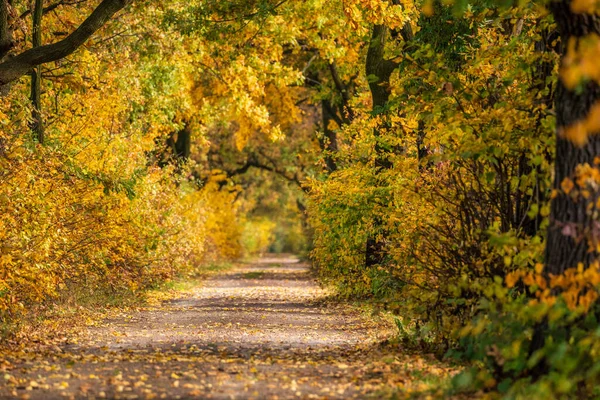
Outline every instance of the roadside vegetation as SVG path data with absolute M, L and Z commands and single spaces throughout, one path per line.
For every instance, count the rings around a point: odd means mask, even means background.
M 600 396 L 599 264 L 600 240 L 600 74 L 597 63 L 600 35 L 600 10 L 595 2 L 582 0 L 527 1 L 263 0 L 218 1 L 84 0 L 0 0 L 0 336 L 12 341 L 25 322 L 114 305 L 136 304 L 150 289 L 203 275 L 207 267 L 272 252 L 296 253 L 312 260 L 318 278 L 346 301 L 360 300 L 394 316 L 402 345 L 467 365 L 453 380 L 453 390 L 471 395 L 486 393 L 508 398 L 594 398 Z

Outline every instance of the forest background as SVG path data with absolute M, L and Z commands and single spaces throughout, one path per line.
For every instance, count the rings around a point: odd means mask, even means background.
M 61 298 L 78 305 L 137 293 L 177 277 L 193 276 L 209 264 L 272 250 L 310 254 L 322 282 L 335 286 L 342 297 L 365 300 L 396 315 L 400 340 L 467 365 L 454 380 L 455 390 L 496 392 L 511 398 L 600 397 L 600 330 L 598 324 L 600 169 L 600 90 L 599 83 L 600 22 L 596 2 L 585 0 L 541 2 L 350 0 L 129 1 L 123 0 L 1 0 L 0 5 L 0 324 L 7 337 L 23 319 L 52 307 Z

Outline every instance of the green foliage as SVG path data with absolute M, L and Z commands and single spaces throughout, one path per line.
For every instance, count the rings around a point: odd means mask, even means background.
M 0 320 L 8 324 L 30 305 L 41 304 L 85 282 L 98 291 L 110 290 L 135 292 L 180 275 L 194 274 L 197 264 L 257 255 L 270 251 L 304 253 L 310 248 L 320 279 L 337 287 L 342 296 L 363 298 L 394 313 L 403 341 L 470 364 L 454 381 L 456 390 L 495 391 L 508 398 L 599 397 L 598 265 L 576 265 L 555 276 L 544 274 L 544 248 L 551 198 L 561 196 L 586 207 L 583 233 L 568 224 L 559 227 L 562 234 L 597 246 L 599 159 L 579 166 L 571 177 L 551 185 L 557 135 L 583 146 L 598 128 L 599 105 L 590 105 L 590 117 L 557 130 L 555 101 L 560 47 L 570 47 L 560 79 L 579 96 L 599 77 L 596 66 L 597 38 L 560 44 L 554 22 L 541 4 L 509 1 L 401 2 L 379 0 L 221 1 L 210 0 L 148 5 L 144 16 L 126 14 L 69 61 L 48 66 L 42 101 L 47 121 L 46 144 L 40 146 L 30 131 L 29 87 L 20 81 L 1 99 L 0 131 Z M 65 23 L 56 15 L 46 17 L 46 40 Z M 66 11 L 67 21 L 85 15 L 87 4 Z M 16 29 L 18 52 L 26 48 L 27 30 Z M 590 2 L 569 2 L 579 13 L 590 12 Z M 25 3 L 15 2 L 16 11 L 26 11 Z
M 597 384 L 600 378 L 600 369 L 597 349 L 600 332 L 597 325 L 598 312 L 597 305 L 587 312 L 573 311 L 561 300 L 550 306 L 543 303 L 532 302 L 529 296 L 512 291 L 506 297 L 500 296 L 485 297 L 479 304 L 479 314 L 472 322 L 460 331 L 460 351 L 451 351 L 448 355 L 473 362 L 473 366 L 454 378 L 454 385 L 458 390 L 496 389 L 507 398 L 596 398 L 599 394 Z M 535 350 L 533 344 L 536 339 L 536 331 L 545 338 L 543 346 Z M 501 283 L 496 283 L 497 289 L 500 293 L 507 290 Z
M 29 89 L 25 80 L 16 83 L 0 100 L 0 208 L 3 217 L 0 226 L 0 323 L 4 326 L 17 326 L 21 320 L 34 318 L 53 302 L 102 306 L 136 297 L 140 292 L 176 277 L 195 275 L 203 262 L 239 257 L 245 252 L 239 240 L 244 224 L 234 192 L 223 190 L 213 182 L 206 182 L 200 190 L 193 160 L 163 161 L 165 142 L 184 126 L 189 127 L 192 138 L 201 143 L 203 132 L 193 118 L 190 72 L 192 64 L 181 35 L 160 31 L 156 23 L 164 10 L 148 5 L 146 20 L 128 12 L 118 21 L 111 22 L 101 34 L 69 58 L 44 67 L 42 106 L 46 129 L 44 145 L 33 138 L 28 123 L 30 119 Z M 91 3 L 74 7 L 58 7 L 59 13 L 49 13 L 44 20 L 46 39 L 55 40 L 48 32 L 69 29 L 74 20 L 88 13 Z M 23 12 L 21 2 L 15 2 L 16 12 Z M 24 38 L 16 36 L 19 46 L 25 46 Z
M 444 5 L 437 1 L 434 2 L 433 14 L 429 16 L 421 15 L 419 23 L 420 28 L 415 38 L 415 42 L 431 46 L 435 53 L 441 55 L 447 67 L 454 71 L 458 70 L 465 61 L 465 57 L 469 51 L 469 49 L 477 46 L 477 24 L 472 23 L 472 20 L 464 17 L 464 13 L 456 13 L 450 6 Z

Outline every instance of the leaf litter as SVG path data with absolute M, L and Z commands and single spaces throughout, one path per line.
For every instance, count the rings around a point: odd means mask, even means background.
M 265 258 L 216 275 L 205 282 L 145 309 L 124 311 L 54 345 L 5 350 L 0 355 L 0 398 L 41 399 L 95 399 L 99 398 L 130 399 L 333 399 L 394 397 L 399 398 L 430 398 L 444 396 L 441 383 L 455 373 L 456 369 L 438 361 L 429 355 L 406 353 L 388 341 L 396 334 L 388 320 L 368 316 L 349 305 L 331 300 L 330 293 L 318 285 L 310 274 L 309 266 L 290 256 Z

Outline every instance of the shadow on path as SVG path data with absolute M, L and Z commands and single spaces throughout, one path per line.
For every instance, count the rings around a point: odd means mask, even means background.
M 12 368 L 0 389 L 0 398 L 60 399 L 67 398 L 177 399 L 207 398 L 222 399 L 283 399 L 294 398 L 337 399 L 379 397 L 395 388 L 406 394 L 419 388 L 412 378 L 417 374 L 430 376 L 434 379 L 448 374 L 449 370 L 429 357 L 401 354 L 395 349 L 380 344 L 392 331 L 389 326 L 363 317 L 346 305 L 326 302 L 327 292 L 318 286 L 310 275 L 308 266 L 289 256 L 282 257 L 268 256 L 248 266 L 211 278 L 190 296 L 163 303 L 158 307 L 104 321 L 101 327 L 90 327 L 85 340 L 47 354 L 22 353 L 16 360 L 8 360 Z

